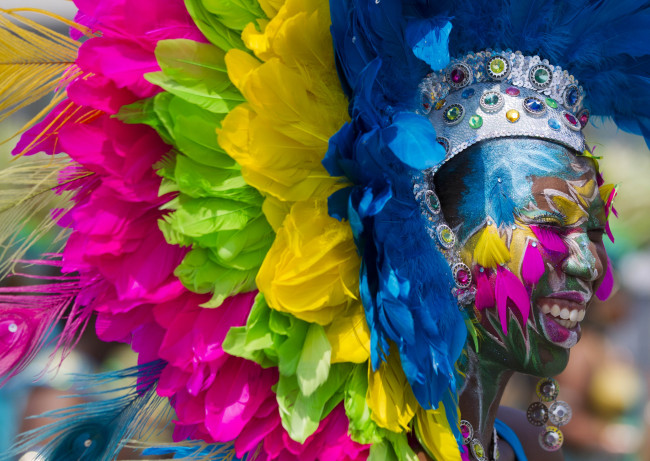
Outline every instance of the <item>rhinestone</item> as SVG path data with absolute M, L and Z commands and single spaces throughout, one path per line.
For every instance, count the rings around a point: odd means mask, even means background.
M 425 196 L 426 204 L 429 210 L 435 215 L 439 214 L 440 210 L 440 203 L 438 198 L 434 191 L 426 191 Z
M 514 109 L 512 109 L 507 111 L 506 116 L 507 120 L 512 123 L 514 123 L 518 121 L 520 117 L 520 115 L 518 111 Z
M 438 110 L 442 109 L 445 105 L 446 104 L 446 100 L 444 99 L 440 99 L 442 100 L 437 101 L 434 107 L 435 110 Z
M 486 461 L 484 448 L 481 442 L 477 439 L 473 439 L 470 444 L 470 448 L 472 453 L 476 459 L 478 461 Z
M 510 71 L 510 65 L 506 58 L 502 56 L 493 56 L 488 62 L 487 66 L 487 70 L 491 78 L 495 80 L 503 80 L 509 75 Z
M 579 122 L 574 115 L 566 111 L 563 111 L 562 116 L 563 114 L 563 120 L 568 127 L 574 131 L 580 131 L 582 127 L 581 126 Z
M 446 125 L 455 125 L 459 123 L 464 118 L 465 111 L 462 105 L 458 104 L 453 104 L 446 109 L 443 115 L 443 119 Z
M 462 69 L 457 67 L 452 70 L 451 74 L 451 78 L 454 83 L 459 84 L 466 78 L 466 74 L 464 73 Z
M 543 89 L 548 87 L 551 85 L 553 76 L 550 68 L 544 64 L 540 64 L 535 66 L 531 68 L 529 75 L 529 80 L 533 87 L 539 89 Z
M 83 444 L 84 444 L 84 447 L 88 448 L 92 446 L 92 440 L 90 439 L 86 439 L 88 440 L 85 440 Z
M 481 116 L 476 114 L 469 118 L 469 126 L 474 129 L 478 129 L 482 126 L 483 122 L 483 120 Z
M 555 379 L 551 378 L 542 378 L 537 384 L 536 388 L 536 392 L 540 400 L 544 402 L 549 402 L 556 399 L 559 392 L 559 384 Z
M 13 333 L 17 332 L 18 328 L 17 324 L 13 323 L 11 323 L 8 327 L 9 332 Z
M 463 91 L 461 96 L 462 96 L 463 99 L 468 99 L 474 96 L 475 92 L 476 91 L 472 88 L 468 88 Z
M 561 126 L 560 122 L 553 118 L 551 118 L 548 120 L 548 124 L 550 128 L 557 131 L 558 130 L 560 130 Z
M 452 268 L 453 273 L 456 284 L 459 288 L 464 288 L 468 287 L 471 283 L 472 279 L 470 270 L 468 266 L 463 263 L 456 263 Z
M 549 411 L 549 419 L 553 425 L 558 426 L 562 426 L 568 423 L 572 416 L 572 411 L 570 407 L 566 402 L 562 401 L 556 401 L 550 406 Z
M 544 432 L 541 433 L 539 437 L 539 441 L 542 448 L 547 451 L 556 451 L 562 446 L 563 440 L 563 435 L 561 431 L 557 428 L 552 426 L 547 426 Z
M 467 86 L 470 82 L 472 73 L 470 68 L 466 64 L 462 63 L 457 63 L 459 64 L 454 65 L 449 75 L 449 84 L 453 87 L 458 89 Z
M 484 112 L 488 113 L 492 113 L 498 111 L 503 107 L 504 103 L 504 99 L 502 95 L 496 92 L 492 91 L 488 91 L 482 95 L 479 103 Z
M 512 86 L 506 89 L 506 94 L 510 95 L 511 96 L 519 96 L 520 92 L 519 88 L 513 87 Z
M 565 106 L 572 108 L 576 105 L 579 99 L 579 91 L 576 85 L 572 85 L 567 87 L 563 95 Z
M 474 431 L 472 426 L 469 422 L 465 420 L 461 420 L 460 423 L 460 431 L 463 438 L 463 444 L 466 445 L 472 440 Z
M 547 97 L 546 100 L 546 104 L 550 107 L 554 109 L 556 109 L 558 106 L 558 102 L 553 99 L 549 97 Z
M 527 408 L 527 418 L 530 424 L 537 426 L 541 426 L 545 424 L 548 420 L 548 409 L 544 403 L 540 402 L 534 402 Z
M 453 248 L 455 241 L 455 236 L 452 230 L 445 224 L 442 224 L 437 227 L 436 231 L 438 239 L 440 245 L 447 249 Z
M 537 116 L 542 114 L 546 111 L 546 107 L 543 102 L 539 99 L 534 97 L 529 97 L 524 100 L 523 105 L 524 109 L 531 115 Z
M 580 124 L 583 129 L 587 124 L 589 120 L 590 114 L 589 110 L 588 109 L 584 109 L 578 113 L 577 117 Z

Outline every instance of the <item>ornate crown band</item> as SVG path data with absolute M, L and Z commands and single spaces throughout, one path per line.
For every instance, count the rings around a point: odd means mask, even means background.
M 559 67 L 551 65 L 537 56 L 524 56 L 519 52 L 486 50 L 478 53 L 472 53 L 454 61 L 444 70 L 430 74 L 420 85 L 422 100 L 421 113 L 428 115 L 439 136 L 438 140 L 447 150 L 446 161 L 475 143 L 488 139 L 519 136 L 540 138 L 554 141 L 580 152 L 584 151 L 584 137 L 581 131 L 589 119 L 589 111 L 583 108 L 584 91 L 575 78 Z

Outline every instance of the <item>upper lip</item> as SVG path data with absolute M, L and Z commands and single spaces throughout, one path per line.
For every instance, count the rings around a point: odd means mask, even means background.
M 558 292 L 552 293 L 544 298 L 554 298 L 561 299 L 573 302 L 577 304 L 586 305 L 587 300 L 584 294 L 576 291 L 569 291 L 565 292 Z

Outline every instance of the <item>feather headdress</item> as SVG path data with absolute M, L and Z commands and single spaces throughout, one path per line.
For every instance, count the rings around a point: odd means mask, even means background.
M 71 303 L 60 345 L 68 346 L 93 314 L 100 339 L 130 343 L 141 365 L 119 375 L 139 380 L 127 394 L 109 402 L 61 412 L 62 424 L 28 436 L 16 450 L 65 430 L 103 427 L 147 411 L 165 396 L 175 411 L 174 440 L 187 446 L 176 451 L 187 459 L 341 459 L 415 459 L 406 434 L 412 427 L 429 453 L 440 459 L 459 460 L 457 390 L 462 378 L 455 367 L 473 327 L 451 294 L 454 275 L 426 232 L 411 182 L 446 157 L 432 124 L 415 112 L 420 82 L 431 72 L 445 68 L 452 56 L 487 48 L 514 49 L 544 57 L 568 69 L 582 81 L 592 115 L 611 117 L 624 129 L 650 138 L 650 126 L 644 110 L 648 96 L 650 3 L 627 0 L 563 2 L 514 1 L 282 0 L 75 0 L 79 13 L 70 39 L 39 31 L 36 48 L 30 44 L 33 31 L 3 22 L 3 66 L 19 68 L 24 53 L 50 63 L 59 52 L 63 64 L 47 74 L 63 71 L 63 79 L 53 86 L 43 73 L 40 88 L 61 90 L 50 112 L 23 135 L 14 153 L 28 155 L 35 161 L 18 182 L 28 189 L 27 200 L 48 196 L 56 210 L 46 218 L 69 233 L 60 254 L 61 285 L 45 285 L 30 298 L 6 289 L 0 300 L 2 338 L 9 347 L 18 333 L 22 354 L 3 357 L 3 372 L 12 374 L 24 366 Z M 54 439 L 46 448 L 60 459 L 111 459 L 142 426 L 136 418 L 134 425 L 106 432 L 101 456 L 93 439 Z M 506 260 L 498 234 L 486 234 L 485 261 Z M 21 85 L 4 88 L 7 111 L 20 105 L 27 90 Z M 16 199 L 12 223 L 34 212 Z M 530 279 L 538 278 L 539 264 L 531 255 Z M 483 304 L 496 303 L 488 288 Z M 501 305 L 510 294 L 500 291 Z M 500 278 L 506 287 L 512 274 Z

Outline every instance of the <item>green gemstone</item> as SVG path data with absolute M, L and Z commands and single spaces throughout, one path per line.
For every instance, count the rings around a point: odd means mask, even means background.
M 495 59 L 490 62 L 490 70 L 497 75 L 501 73 L 505 70 L 505 64 L 503 60 L 501 59 Z
M 441 230 L 441 237 L 444 242 L 447 243 L 451 243 L 453 240 L 453 235 L 450 229 L 446 228 Z
M 549 74 L 548 70 L 544 68 L 540 68 L 535 71 L 534 76 L 535 81 L 539 84 L 542 85 L 548 82 L 549 78 Z
M 483 120 L 481 116 L 479 115 L 473 115 L 469 120 L 469 124 L 471 128 L 476 129 L 480 128 L 483 124 Z
M 558 103 L 553 99 L 551 98 L 546 98 L 546 104 L 550 107 L 554 109 L 558 107 Z
M 435 196 L 431 195 L 429 197 L 429 203 L 432 210 L 438 210 L 439 208 L 439 203 Z
M 499 102 L 499 98 L 498 95 L 494 94 L 488 94 L 484 99 L 484 103 L 489 106 L 493 106 L 497 104 Z
M 478 443 L 474 445 L 474 451 L 477 457 L 479 458 L 483 458 L 485 454 L 484 451 L 483 447 L 479 444 Z
M 451 107 L 446 113 L 446 118 L 451 121 L 453 121 L 459 118 L 461 114 L 461 110 L 457 107 Z

